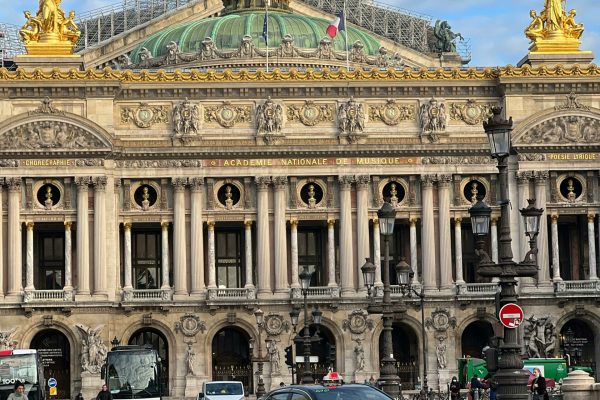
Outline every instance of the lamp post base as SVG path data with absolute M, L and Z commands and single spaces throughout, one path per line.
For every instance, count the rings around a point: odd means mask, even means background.
M 529 379 L 529 375 L 527 371 L 523 369 L 499 369 L 494 376 L 494 380 L 498 383 L 497 396 L 497 400 L 528 400 L 530 395 L 527 385 Z

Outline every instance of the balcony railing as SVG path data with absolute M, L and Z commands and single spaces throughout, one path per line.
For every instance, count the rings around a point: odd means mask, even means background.
M 600 280 L 573 280 L 571 281 L 561 281 L 555 282 L 555 290 L 557 294 L 580 293 L 595 293 L 600 292 Z
M 208 288 L 208 300 L 234 300 L 251 299 L 255 299 L 256 296 L 255 289 L 251 288 Z
M 459 296 L 472 297 L 493 297 L 498 289 L 498 283 L 494 282 L 489 283 L 468 283 L 457 285 L 457 293 Z
M 73 294 L 74 294 L 72 290 L 26 290 L 24 296 L 24 303 L 39 302 L 58 302 L 73 301 Z
M 172 291 L 169 289 L 135 289 L 131 290 L 123 290 L 123 301 L 128 302 L 144 302 L 150 300 L 164 301 L 168 301 L 172 300 Z
M 317 286 L 313 287 L 309 287 L 307 295 L 308 298 L 323 298 L 327 299 L 340 297 L 340 291 L 339 287 L 321 286 Z M 290 292 L 291 299 L 299 299 L 303 297 L 302 293 L 300 288 L 292 288 Z

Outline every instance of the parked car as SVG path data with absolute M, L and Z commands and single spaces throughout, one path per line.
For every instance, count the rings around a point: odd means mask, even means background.
M 242 382 L 236 381 L 211 381 L 209 382 L 203 382 L 202 391 L 197 395 L 197 400 L 244 400 L 244 388 Z
M 325 384 L 303 385 L 294 385 L 282 387 L 271 391 L 261 399 L 265 400 L 300 400 L 392 400 L 392 398 L 382 391 L 369 385 L 361 384 L 339 384 L 323 383 Z

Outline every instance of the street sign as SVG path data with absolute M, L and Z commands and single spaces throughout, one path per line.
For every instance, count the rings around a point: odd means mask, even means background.
M 50 387 L 49 394 L 51 396 L 56 396 L 57 394 L 57 388 L 55 387 Z
M 49 378 L 47 383 L 50 388 L 55 388 L 57 385 L 57 380 L 54 378 Z
M 296 356 L 295 358 L 295 362 L 299 364 L 304 363 L 304 356 Z M 319 361 L 319 357 L 317 356 L 310 356 L 309 361 L 310 359 L 310 363 L 318 363 Z
M 522 308 L 516 304 L 512 303 L 508 303 L 501 308 L 499 314 L 499 318 L 501 323 L 504 327 L 512 329 L 516 328 L 523 322 L 524 314 Z

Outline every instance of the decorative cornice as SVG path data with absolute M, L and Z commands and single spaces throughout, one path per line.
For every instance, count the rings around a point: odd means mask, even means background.
M 493 80 L 501 78 L 522 77 L 600 77 L 600 67 L 592 64 L 586 67 L 576 65 L 569 67 L 558 65 L 553 67 L 543 66 L 533 68 L 527 65 L 516 67 L 509 65 L 503 67 L 478 69 L 474 68 L 462 69 L 458 68 L 448 69 L 440 68 L 433 70 L 424 67 L 419 69 L 407 68 L 397 70 L 393 68 L 381 70 L 377 68 L 366 70 L 359 68 L 350 72 L 344 69 L 334 70 L 327 68 L 318 71 L 311 68 L 302 71 L 292 68 L 286 72 L 278 68 L 268 72 L 261 69 L 254 71 L 245 70 L 235 71 L 228 69 L 218 71 L 210 69 L 205 72 L 194 69 L 187 71 L 176 70 L 172 71 L 161 70 L 154 72 L 143 70 L 136 72 L 128 70 L 114 70 L 108 66 L 102 70 L 90 69 L 83 71 L 73 69 L 66 71 L 53 70 L 45 72 L 38 68 L 31 70 L 17 69 L 17 71 L 9 71 L 5 68 L 0 68 L 0 81 L 32 81 L 36 82 L 47 81 L 113 81 L 139 83 L 174 82 L 180 83 L 191 82 L 243 82 L 281 80 L 310 81 L 385 80 L 395 81 L 400 80 Z

